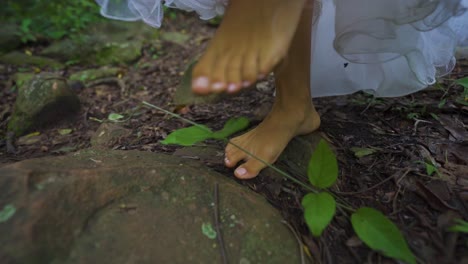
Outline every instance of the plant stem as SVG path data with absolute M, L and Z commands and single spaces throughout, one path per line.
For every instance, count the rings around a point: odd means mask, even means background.
M 225 142 L 231 144 L 236 147 L 243 151 L 250 156 L 254 158 L 283 176 L 299 185 L 311 192 L 317 193 L 318 191 L 310 186 L 298 180 L 286 172 L 259 158 L 254 155 L 247 150 L 236 144 L 230 141 L 226 138 L 220 138 Z M 177 114 L 164 109 L 149 103 L 143 100 L 142 104 L 156 109 L 174 117 L 178 118 L 182 120 L 199 128 L 208 132 L 212 132 L 210 130 L 196 123 Z
M 247 150 L 240 146 L 230 141 L 226 138 L 219 138 L 229 144 L 231 144 L 262 163 L 276 172 L 280 174 L 291 181 L 299 185 L 308 191 L 315 193 L 319 193 L 320 191 L 288 174 L 288 173 L 282 170 L 254 155 Z M 208 132 L 212 131 L 201 125 L 195 122 L 185 118 L 177 114 L 147 102 L 143 100 L 142 104 L 148 107 L 154 108 L 171 116 L 179 119 Z M 355 209 L 348 205 L 346 203 L 343 199 L 338 197 L 334 194 L 335 198 L 343 202 L 337 202 L 337 204 L 340 208 L 345 209 L 351 212 L 355 212 Z

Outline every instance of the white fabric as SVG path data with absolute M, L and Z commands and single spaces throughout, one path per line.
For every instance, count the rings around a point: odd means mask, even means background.
M 361 90 L 380 96 L 396 96 L 405 95 L 422 89 L 435 82 L 435 78 L 446 74 L 452 70 L 455 64 L 454 54 L 457 46 L 468 46 L 468 11 L 468 0 L 321 0 L 321 8 L 318 19 L 314 19 L 312 46 L 311 89 L 313 97 L 349 94 Z M 152 26 L 160 27 L 163 15 L 163 5 L 189 11 L 196 11 L 202 19 L 210 19 L 225 12 L 229 0 L 96 0 L 101 6 L 101 13 L 106 17 L 131 21 L 142 20 Z

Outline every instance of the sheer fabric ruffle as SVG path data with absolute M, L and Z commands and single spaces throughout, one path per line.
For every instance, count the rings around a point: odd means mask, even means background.
M 468 26 L 467 0 L 337 0 L 333 1 L 323 0 L 320 18 L 314 26 L 312 44 L 312 83 L 311 88 L 313 97 L 349 94 L 361 90 L 383 97 L 400 96 L 415 92 L 435 83 L 436 78 L 449 73 L 455 66 L 454 54 L 457 46 L 468 46 Z
M 434 83 L 436 78 L 448 73 L 452 70 L 455 64 L 454 54 L 457 46 L 468 46 L 468 5 L 468 0 L 317 0 L 314 6 L 317 15 L 314 19 L 312 44 L 311 89 L 313 97 L 349 94 L 361 90 L 380 96 L 401 96 L 420 90 Z M 210 19 L 224 13 L 229 0 L 96 0 L 101 7 L 101 14 L 110 18 L 130 21 L 141 20 L 154 27 L 160 27 L 163 16 L 163 6 L 198 12 L 201 19 Z
M 101 7 L 101 14 L 106 17 L 114 19 L 129 21 L 134 21 L 141 20 L 154 27 L 160 27 L 162 22 L 164 6 L 181 9 L 187 11 L 196 11 L 199 15 L 201 19 L 207 20 L 223 14 L 229 0 L 95 0 Z

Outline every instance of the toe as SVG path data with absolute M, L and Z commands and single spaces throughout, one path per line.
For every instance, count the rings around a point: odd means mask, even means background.
M 258 69 L 258 51 L 253 49 L 250 49 L 246 54 L 243 60 L 242 73 L 243 88 L 245 88 L 251 85 L 256 82 L 258 74 L 259 74 Z
M 227 76 L 228 70 L 231 66 L 230 63 L 235 57 L 234 53 L 226 50 L 226 52 L 217 56 L 212 68 L 211 79 L 211 87 L 210 85 L 211 92 L 216 93 L 224 92 L 228 86 L 228 80 Z
M 231 144 L 228 144 L 225 151 L 225 159 L 224 161 L 226 166 L 230 168 L 231 168 L 237 165 L 238 162 L 246 158 L 248 156 L 244 152 L 239 149 Z
M 242 67 L 242 61 L 243 57 L 240 55 L 236 55 L 238 56 L 233 56 L 227 65 L 225 74 L 226 76 L 227 87 L 226 89 L 228 93 L 234 93 L 238 91 L 239 91 L 242 86 L 242 77 L 241 79 L 242 73 L 241 75 Z
M 202 57 L 199 61 L 194 67 L 192 71 L 192 91 L 195 93 L 202 94 L 206 94 L 210 92 L 210 78 L 208 77 L 210 72 L 211 72 L 211 60 L 210 56 L 207 55 Z
M 264 164 L 259 161 L 255 159 L 249 159 L 248 161 L 237 168 L 234 173 L 237 178 L 242 179 L 250 179 L 256 177 L 262 169 L 266 167 Z

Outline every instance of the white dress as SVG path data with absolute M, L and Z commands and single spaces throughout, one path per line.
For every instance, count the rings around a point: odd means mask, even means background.
M 316 17 L 312 31 L 311 60 L 311 89 L 313 97 L 349 94 L 362 90 L 380 97 L 400 96 L 415 92 L 435 83 L 436 78 L 449 73 L 455 65 L 454 53 L 457 46 L 468 46 L 468 0 L 316 0 Z M 131 21 L 142 20 L 153 27 L 160 27 L 163 16 L 163 5 L 184 10 L 197 12 L 201 19 L 209 19 L 223 14 L 229 0 L 96 0 L 101 7 L 101 14 L 110 18 Z

